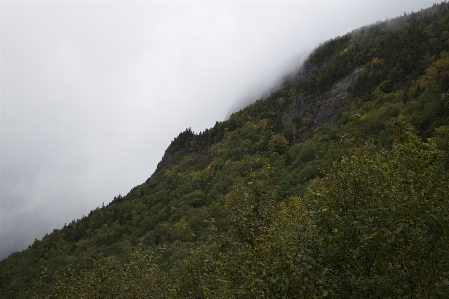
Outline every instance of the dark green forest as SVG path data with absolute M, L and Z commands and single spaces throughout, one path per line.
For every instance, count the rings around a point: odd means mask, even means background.
M 449 3 L 441 3 L 430 8 L 357 29 L 343 36 L 328 40 L 312 52 L 301 68 L 268 97 L 260 99 L 199 134 L 187 129 L 174 138 L 153 175 L 124 196 L 118 195 L 110 204 L 97 208 L 81 219 L 75 220 L 37 240 L 22 252 L 16 252 L 0 262 L 0 298 L 447 298 L 449 289 Z

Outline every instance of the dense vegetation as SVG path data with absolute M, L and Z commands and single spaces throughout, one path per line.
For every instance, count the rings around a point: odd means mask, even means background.
M 171 158 L 144 183 L 134 188 L 124 197 L 118 196 L 110 203 L 36 241 L 26 251 L 14 253 L 0 263 L 0 298 L 7 298 L 354 298 L 444 298 L 449 291 L 449 118 L 449 4 L 443 3 L 423 11 L 365 27 L 326 42 L 314 51 L 298 74 L 267 98 L 259 100 L 198 135 L 188 129 L 175 138 L 165 154 Z M 337 107 L 338 115 L 331 121 L 321 122 L 322 115 L 331 115 Z M 336 85 L 351 81 L 347 90 L 336 93 Z M 356 73 L 355 81 L 345 80 Z

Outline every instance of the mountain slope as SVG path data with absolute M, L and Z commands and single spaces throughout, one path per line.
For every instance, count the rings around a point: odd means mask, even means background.
M 103 287 L 105 299 L 115 292 L 111 286 L 132 277 L 150 277 L 136 281 L 134 292 L 142 292 L 138 297 L 150 297 L 148 282 L 160 293 L 153 296 L 200 298 L 211 297 L 309 297 L 312 293 L 345 298 L 382 297 L 395 285 L 399 296 L 439 297 L 447 287 L 448 275 L 442 270 L 448 264 L 447 239 L 447 170 L 449 95 L 449 4 L 443 3 L 423 11 L 361 28 L 325 43 L 316 49 L 297 73 L 272 94 L 231 115 L 229 119 L 197 134 L 188 129 L 178 135 L 167 149 L 154 174 L 144 183 L 135 187 L 124 197 L 118 196 L 107 206 L 98 208 L 82 219 L 74 221 L 34 242 L 26 251 L 14 253 L 1 262 L 0 298 L 29 298 L 32 291 L 30 284 L 34 279 L 37 291 L 61 298 L 61 290 L 86 286 Z M 342 198 L 352 200 L 354 214 L 341 202 Z M 354 260 L 340 256 L 349 247 Z M 140 266 L 131 271 L 125 266 L 133 261 Z M 109 272 L 110 282 L 95 279 Z M 396 222 L 387 219 L 394 207 Z M 361 198 L 348 195 L 355 187 Z M 412 214 L 403 213 L 402 205 L 409 207 Z M 377 247 L 384 239 L 388 249 Z M 327 217 L 313 211 L 329 211 Z M 408 157 L 402 164 L 397 162 L 400 157 Z M 375 223 L 378 230 L 367 231 Z M 162 251 L 157 254 L 148 247 Z

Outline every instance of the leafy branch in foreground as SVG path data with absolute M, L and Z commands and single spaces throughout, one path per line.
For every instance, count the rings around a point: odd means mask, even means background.
M 42 275 L 42 279 L 34 282 L 35 290 L 35 298 L 167 298 L 169 294 L 173 291 L 167 283 L 166 276 L 161 272 L 157 262 L 159 256 L 156 252 L 149 250 L 136 249 L 129 257 L 125 258 L 122 256 L 112 256 L 95 260 L 92 266 L 82 270 L 78 273 L 71 269 L 66 269 L 56 274 L 56 278 L 50 283 L 45 283 L 45 269 Z
M 348 155 L 342 157 L 341 161 L 334 161 L 325 178 L 320 180 L 308 193 L 307 197 L 315 228 L 314 241 L 317 249 L 315 258 L 321 266 L 320 275 L 325 292 L 341 298 L 406 297 L 442 298 L 449 290 L 449 254 L 447 250 L 449 243 L 449 183 L 441 152 L 408 134 L 408 141 L 403 143 L 395 143 L 390 151 L 376 148 L 371 144 L 358 148 L 353 148 Z

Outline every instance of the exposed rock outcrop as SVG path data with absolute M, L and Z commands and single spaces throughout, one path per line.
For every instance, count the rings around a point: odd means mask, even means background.
M 318 98 L 314 96 L 302 93 L 298 94 L 297 96 L 290 106 L 288 111 L 284 116 L 284 121 L 288 123 L 292 122 L 293 118 L 298 116 L 306 118 L 309 126 L 313 128 L 325 125 L 330 127 L 334 124 L 337 118 L 340 108 L 350 101 L 348 90 L 349 86 L 356 82 L 363 67 L 358 67 L 353 72 L 343 79 L 333 85 L 331 89 L 326 93 Z M 300 136 L 298 141 L 302 141 L 309 137 L 310 133 L 309 134 Z M 308 130 L 308 132 L 312 132 L 312 130 Z
M 325 125 L 330 127 L 334 124 L 338 116 L 338 112 L 342 106 L 347 104 L 351 100 L 349 96 L 348 90 L 349 86 L 355 82 L 359 76 L 359 74 L 363 67 L 360 67 L 355 69 L 352 73 L 340 81 L 334 84 L 330 91 L 325 94 L 321 99 L 319 99 L 316 106 L 317 112 L 311 121 L 312 121 L 315 127 Z

